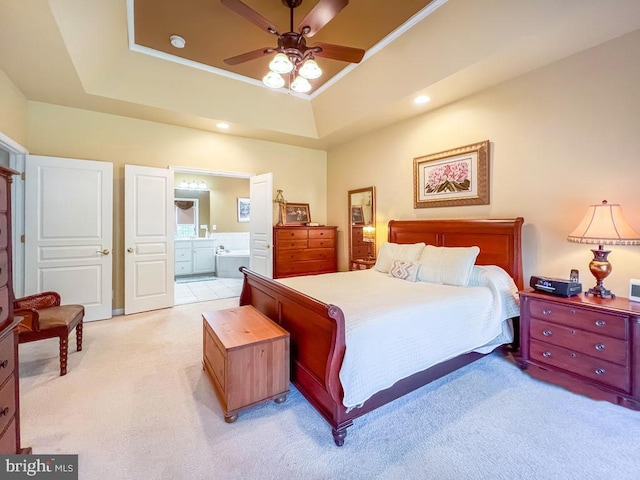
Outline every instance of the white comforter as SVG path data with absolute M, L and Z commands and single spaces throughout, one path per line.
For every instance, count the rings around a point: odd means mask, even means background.
M 349 410 L 362 404 L 375 393 L 389 387 L 402 378 L 464 353 L 475 351 L 487 353 L 497 346 L 512 341 L 512 329 L 507 319 L 518 315 L 517 290 L 510 277 L 501 268 L 475 266 L 470 284 L 483 286 L 456 287 L 420 282 L 411 282 L 391 277 L 375 269 L 282 279 L 278 281 L 323 302 L 339 306 L 345 314 L 346 338 L 346 350 L 340 373 L 340 377 L 344 392 L 344 406 Z

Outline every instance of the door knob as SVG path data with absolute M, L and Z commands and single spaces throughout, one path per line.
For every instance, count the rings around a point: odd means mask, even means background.
M 132 247 L 128 247 L 130 248 L 127 248 L 127 252 L 129 253 L 133 253 L 133 251 L 134 251 Z
M 96 252 L 99 254 L 105 255 L 109 255 L 110 253 L 111 252 L 107 249 L 105 249 L 101 251 Z

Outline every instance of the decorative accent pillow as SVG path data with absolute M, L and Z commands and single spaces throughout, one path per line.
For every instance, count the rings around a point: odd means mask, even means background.
M 418 280 L 432 283 L 459 286 L 467 286 L 469 282 L 470 276 L 477 257 L 480 251 L 479 247 L 475 246 L 469 247 L 436 247 L 428 244 L 423 251 L 419 260 L 420 265 Z
M 407 244 L 401 244 L 386 242 L 379 247 L 376 263 L 374 269 L 381 272 L 388 273 L 392 263 L 394 260 L 413 261 L 417 261 L 425 247 L 425 243 Z
M 398 260 L 394 260 L 391 265 L 389 272 L 389 276 L 396 278 L 413 282 L 416 282 L 420 265 L 419 263 L 415 262 Z

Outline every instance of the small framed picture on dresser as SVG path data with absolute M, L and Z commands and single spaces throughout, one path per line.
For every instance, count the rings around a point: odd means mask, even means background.
M 311 221 L 309 204 L 305 203 L 285 203 L 280 206 L 282 214 L 282 221 L 283 225 L 297 225 L 302 226 Z
M 630 279 L 629 298 L 629 300 L 636 302 L 640 302 L 640 279 Z

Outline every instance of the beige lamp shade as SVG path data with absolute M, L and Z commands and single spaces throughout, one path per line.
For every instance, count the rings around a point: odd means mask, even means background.
M 640 235 L 633 230 L 624 217 L 620 204 L 608 204 L 605 199 L 600 205 L 590 205 L 586 215 L 576 229 L 568 235 L 567 240 L 575 243 L 605 245 L 640 245 Z

